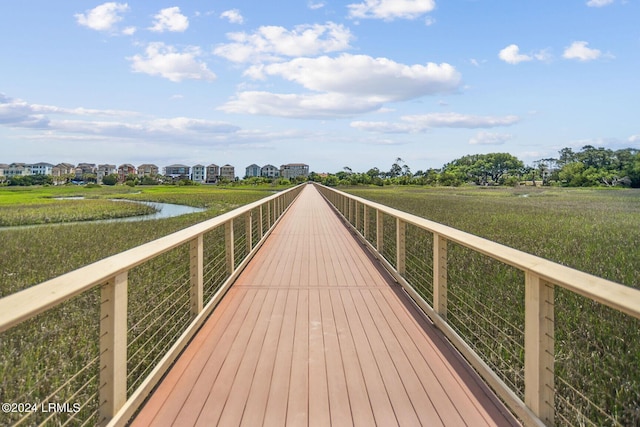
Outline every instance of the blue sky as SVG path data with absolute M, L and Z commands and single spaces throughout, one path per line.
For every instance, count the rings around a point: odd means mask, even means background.
M 467 154 L 509 151 L 528 164 L 538 159 L 555 156 L 562 147 L 640 148 L 640 0 L 430 0 L 172 1 L 129 1 L 125 2 L 25 0 L 5 5 L 0 21 L 0 162 L 142 163 L 233 164 L 240 176 L 248 164 L 308 163 L 315 172 L 336 172 L 347 166 L 358 172 L 376 166 L 386 171 L 398 156 L 414 170 L 436 167 Z

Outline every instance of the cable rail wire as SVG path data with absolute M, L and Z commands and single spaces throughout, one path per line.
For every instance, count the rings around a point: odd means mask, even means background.
M 11 337 L 5 343 L 34 348 L 39 367 L 22 368 L 33 371 L 23 385 L 15 378 L 6 377 L 5 367 L 0 367 L 0 397 L 2 401 L 35 401 L 77 405 L 78 411 L 70 413 L 31 412 L 22 417 L 8 417 L 1 422 L 16 425 L 106 425 L 117 417 L 128 419 L 213 309 L 226 290 L 303 188 L 299 185 L 143 245 L 134 248 L 0 299 L 0 338 Z M 73 348 L 72 362 L 58 371 L 55 364 L 48 366 L 46 362 L 47 350 L 57 355 L 70 350 L 66 343 L 51 343 L 47 346 L 29 342 L 51 333 L 47 325 L 54 325 L 53 333 L 58 335 L 75 332 L 61 330 L 56 319 L 70 312 L 68 304 L 71 299 L 79 307 L 77 328 L 90 331 L 92 339 L 83 344 L 86 348 Z M 89 358 L 76 368 L 75 354 Z M 11 355 L 18 360 L 23 353 L 17 349 Z
M 638 352 L 640 345 L 640 290 L 605 280 L 419 217 L 318 184 L 318 189 L 398 282 L 520 419 L 526 424 L 569 425 L 640 425 L 640 383 L 623 361 L 633 360 L 626 353 Z M 587 349 L 578 348 L 573 341 L 578 334 L 586 334 Z M 608 379 L 608 385 L 594 382 L 592 376 Z M 593 366 L 593 356 L 607 362 Z M 623 343 L 612 342 L 616 337 L 628 337 Z M 585 314 L 583 307 L 590 307 L 593 313 Z

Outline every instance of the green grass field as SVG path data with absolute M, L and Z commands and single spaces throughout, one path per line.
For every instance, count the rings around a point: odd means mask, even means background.
M 629 286 L 640 288 L 640 190 L 524 188 L 420 188 L 416 187 L 370 188 L 353 187 L 344 189 L 350 193 L 493 240 L 523 251 Z M 566 290 L 555 287 L 555 322 L 556 425 L 640 425 L 640 321 Z M 517 270 L 455 244 L 449 244 L 448 321 L 516 393 L 523 397 L 524 275 Z M 429 280 L 428 251 L 422 250 L 407 268 L 409 280 L 420 285 L 429 300 Z M 430 247 L 429 238 L 414 232 L 407 239 L 407 247 Z M 393 235 L 393 223 L 387 230 Z
M 609 191 L 592 189 L 502 188 L 436 188 L 404 187 L 346 188 L 348 192 L 494 240 L 507 245 L 630 286 L 640 287 L 640 190 Z M 81 196 L 98 199 L 121 198 L 176 203 L 208 208 L 206 211 L 162 220 L 121 223 L 84 223 L 5 230 L 0 230 L 2 245 L 0 261 L 0 298 L 103 258 L 170 233 L 271 194 L 275 187 L 157 187 L 80 188 L 76 187 L 13 189 L 0 187 L 0 207 L 23 210 L 24 206 L 56 206 L 53 197 Z M 593 409 L 564 384 L 570 384 L 627 426 L 640 422 L 640 370 L 633 368 L 640 365 L 640 323 L 568 292 L 556 290 L 556 374 L 560 382 L 556 387 L 570 397 L 559 403 L 560 426 L 583 422 L 568 405 L 573 405 L 590 414 Z M 11 402 L 24 395 L 38 395 L 61 386 L 62 380 L 87 365 L 92 373 L 97 347 L 99 293 L 97 288 L 0 335 L 0 400 Z M 450 311 L 472 321 L 478 312 L 488 321 L 456 326 L 480 350 L 505 332 L 492 329 L 506 319 L 515 341 L 520 340 L 522 313 L 520 307 L 523 296 L 521 275 L 455 247 L 451 249 L 451 301 L 465 302 L 467 308 Z M 188 289 L 183 289 L 187 253 L 182 246 L 131 272 L 130 323 L 145 318 L 149 310 L 167 307 L 170 324 L 175 309 L 173 303 L 188 298 Z M 488 349 L 487 359 L 508 359 L 494 363 L 518 388 L 522 354 L 519 346 L 498 340 L 500 350 Z M 153 315 L 139 325 L 130 324 L 132 341 L 138 337 L 137 329 L 154 331 Z M 206 237 L 209 248 L 223 243 L 220 233 Z M 64 399 L 80 386 L 72 382 L 58 393 Z M 154 338 L 137 341 L 135 346 L 156 348 Z M 597 409 L 593 418 L 598 425 L 609 425 L 611 420 L 598 418 Z M 147 361 L 138 367 L 130 365 L 131 372 L 139 372 L 152 362 Z M 96 379 L 79 396 L 91 395 Z M 464 266 L 467 272 L 455 272 L 456 266 Z M 136 365 L 144 352 L 132 358 Z
M 630 286 L 640 287 L 640 198 L 640 190 L 568 189 L 524 187 L 514 188 L 490 187 L 434 188 L 433 187 L 404 187 L 366 188 L 357 187 L 347 188 L 347 192 L 444 224 L 571 267 Z

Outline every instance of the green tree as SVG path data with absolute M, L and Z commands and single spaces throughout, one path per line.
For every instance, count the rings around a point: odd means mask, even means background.
M 103 177 L 102 182 L 105 186 L 106 185 L 112 186 L 117 184 L 118 180 L 118 175 L 116 174 L 110 174 Z

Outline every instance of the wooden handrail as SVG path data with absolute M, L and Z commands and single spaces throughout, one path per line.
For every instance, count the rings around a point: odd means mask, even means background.
M 275 200 L 287 192 L 283 192 L 270 196 L 208 220 L 147 243 L 103 259 L 76 270 L 70 272 L 28 288 L 0 299 L 0 333 L 77 295 L 85 291 L 141 264 L 159 255 L 186 243 L 211 230 L 245 214 L 255 208 Z
M 99 425 L 124 424 L 149 392 L 218 302 L 235 278 L 262 244 L 271 229 L 301 189 L 299 185 L 158 239 L 133 248 L 0 299 L 0 333 L 81 293 L 99 285 L 101 289 L 100 322 Z M 127 291 L 129 270 L 184 244 L 189 244 L 190 313 L 194 319 L 150 374 L 127 400 Z M 205 306 L 203 300 L 203 237 L 205 233 L 219 227 L 225 228 L 226 273 L 227 279 Z M 247 235 L 246 255 L 235 264 L 233 227 L 234 219 L 245 215 L 245 231 Z M 259 209 L 259 240 L 253 248 L 251 214 L 254 209 Z M 262 206 L 272 207 L 267 230 L 262 227 Z
M 554 341 L 554 285 L 562 287 L 631 316 L 640 319 L 640 290 L 591 275 L 465 232 L 377 203 L 324 186 L 318 185 L 323 195 L 343 217 L 346 223 L 353 228 L 362 242 L 367 245 L 424 312 L 458 349 L 485 380 L 520 418 L 528 425 L 554 425 L 555 413 L 554 401 L 555 385 L 554 366 L 555 362 Z M 464 339 L 447 322 L 447 244 L 448 240 L 523 271 L 525 276 L 524 327 L 524 401 L 499 377 Z M 406 223 L 433 234 L 433 306 L 429 305 L 405 277 Z M 396 221 L 395 234 L 396 243 L 395 266 L 382 255 L 385 240 L 382 214 L 392 217 Z M 353 224 L 352 204 L 364 206 L 364 227 L 361 233 L 357 221 Z M 375 244 L 370 241 L 368 218 L 370 209 L 375 211 L 376 235 Z
M 438 235 L 450 241 L 466 247 L 521 270 L 532 272 L 548 281 L 634 317 L 640 319 L 640 293 L 638 289 L 627 286 L 580 271 L 466 232 L 411 214 L 328 187 L 323 187 L 329 190 L 357 201 L 371 209 L 381 212 L 430 232 Z

